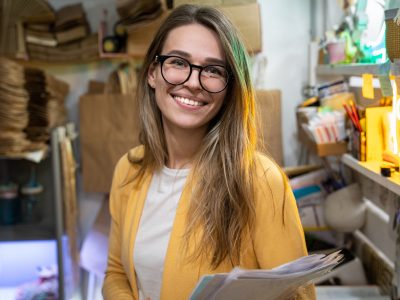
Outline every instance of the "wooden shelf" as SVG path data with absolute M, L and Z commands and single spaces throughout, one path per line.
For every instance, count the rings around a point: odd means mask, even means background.
M 375 161 L 361 162 L 356 159 L 349 154 L 344 154 L 342 157 L 342 162 L 347 166 L 363 175 L 382 186 L 396 194 L 400 196 L 400 173 L 396 172 L 390 177 L 385 177 L 380 174 L 380 169 L 381 161 Z
M 46 149 L 33 151 L 29 152 L 22 153 L 18 153 L 7 155 L 0 155 L 0 159 L 11 159 L 16 160 L 23 159 L 28 160 L 33 162 L 38 163 L 42 161 L 47 157 L 49 150 L 47 147 Z
M 340 65 L 317 65 L 316 70 L 317 75 L 332 75 L 353 76 L 360 76 L 363 74 L 367 73 L 375 75 L 378 75 L 383 72 L 385 64 L 344 64 Z M 400 67 L 395 64 L 391 64 L 390 69 L 393 73 L 398 73 Z
M 55 229 L 50 226 L 37 223 L 24 224 L 20 224 L 6 225 L 0 225 L 0 241 L 4 242 L 5 241 L 15 241 L 36 240 L 48 240 L 56 238 L 55 233 Z

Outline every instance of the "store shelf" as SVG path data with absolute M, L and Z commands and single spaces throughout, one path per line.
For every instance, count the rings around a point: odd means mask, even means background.
M 42 161 L 46 158 L 49 151 L 48 147 L 44 149 L 28 152 L 22 153 L 18 153 L 7 155 L 0 155 L 0 159 L 12 159 L 14 160 L 23 159 L 38 163 Z
M 316 70 L 317 75 L 330 75 L 353 76 L 360 76 L 363 74 L 367 73 L 371 74 L 376 75 L 383 73 L 386 66 L 385 64 L 345 64 L 341 65 L 317 65 Z M 398 73 L 399 65 L 391 64 L 390 68 L 393 73 Z
M 39 223 L 35 223 L 31 224 L 16 224 L 8 226 L 0 226 L 0 242 L 14 241 L 35 240 L 47 240 L 55 238 L 55 231 L 53 227 L 47 225 L 43 225 Z
M 380 166 L 381 162 L 377 161 L 360 162 L 349 154 L 344 154 L 342 157 L 342 162 L 347 166 L 363 175 L 377 183 L 396 194 L 400 196 L 400 175 L 397 171 L 390 177 L 383 177 L 380 173 Z

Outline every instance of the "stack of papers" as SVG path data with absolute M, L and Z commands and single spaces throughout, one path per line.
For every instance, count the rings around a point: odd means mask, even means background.
M 303 257 L 270 270 L 263 270 L 259 269 L 253 270 L 246 270 L 239 268 L 235 268 L 229 273 L 209 275 L 202 277 L 192 294 L 189 300 L 219 300 L 228 299 L 232 300 L 251 299 L 255 300 L 260 299 L 285 299 L 294 295 L 299 287 L 309 284 L 313 280 L 325 274 L 333 269 L 342 260 L 343 256 L 339 250 L 328 255 L 322 254 L 315 254 Z

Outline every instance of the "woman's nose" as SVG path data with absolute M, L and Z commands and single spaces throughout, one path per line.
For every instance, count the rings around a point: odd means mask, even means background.
M 200 72 L 202 72 L 198 69 L 193 68 L 189 78 L 188 79 L 184 84 L 185 85 L 190 88 L 193 89 L 202 89 L 202 87 L 200 83 Z

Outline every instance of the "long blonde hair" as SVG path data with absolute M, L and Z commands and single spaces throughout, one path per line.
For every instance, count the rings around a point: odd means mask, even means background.
M 210 7 L 190 5 L 184 5 L 174 9 L 161 26 L 149 48 L 143 64 L 138 84 L 137 97 L 140 115 L 141 131 L 140 139 L 144 147 L 144 157 L 128 156 L 131 163 L 140 166 L 139 176 L 149 169 L 153 171 L 162 168 L 167 159 L 166 144 L 161 118 L 161 113 L 156 104 L 154 90 L 148 85 L 147 78 L 148 70 L 157 55 L 161 51 L 168 33 L 174 28 L 188 24 L 195 23 L 203 25 L 217 33 L 225 53 L 227 64 L 231 75 L 225 101 L 221 110 L 209 125 L 209 130 L 192 164 L 193 188 L 188 214 L 184 238 L 187 243 L 193 235 L 201 228 L 200 244 L 196 245 L 196 251 L 190 255 L 192 259 L 197 259 L 205 255 L 209 258 L 211 267 L 215 268 L 227 258 L 234 265 L 239 264 L 242 240 L 245 233 L 253 225 L 255 216 L 254 207 L 254 182 L 256 141 L 255 96 L 250 77 L 248 55 L 236 29 L 224 14 L 218 10 Z

